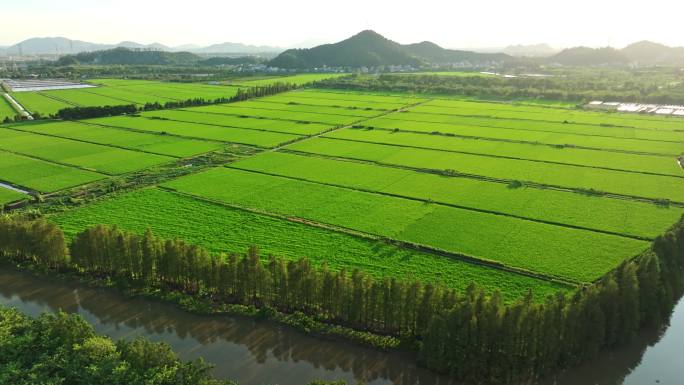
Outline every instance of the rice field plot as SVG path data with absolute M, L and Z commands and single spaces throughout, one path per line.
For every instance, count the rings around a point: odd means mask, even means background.
M 434 76 L 457 77 L 497 77 L 497 75 L 493 73 L 474 72 L 462 71 L 428 71 L 424 72 L 402 73 L 394 74 L 391 76 Z
M 403 146 L 408 146 L 432 149 L 506 157 L 585 166 L 606 168 L 638 172 L 652 173 L 684 177 L 684 170 L 679 166 L 674 157 L 669 156 L 649 155 L 561 147 L 467 138 L 449 137 L 438 135 L 419 134 L 407 132 L 396 132 L 381 130 L 342 129 L 325 135 L 327 137 Z
M 477 210 L 481 210 L 546 222 L 626 235 L 634 237 L 654 238 L 665 231 L 684 214 L 684 208 L 663 206 L 644 202 L 585 195 L 562 191 L 527 187 L 513 188 L 505 184 L 460 177 L 449 177 L 363 163 L 278 152 L 270 152 L 256 155 L 230 165 L 230 167 L 333 185 L 451 205 Z
M 120 116 L 85 120 L 86 123 L 118 128 L 125 128 L 140 131 L 179 136 L 183 137 L 249 145 L 268 148 L 300 138 L 299 135 L 229 127 L 223 127 L 186 121 L 180 121 L 160 119 L 155 119 L 137 116 Z M 183 111 L 167 110 L 144 115 L 146 116 L 163 116 L 169 119 L 176 117 L 180 114 L 186 116 Z
M 384 117 L 376 118 L 363 123 L 364 127 L 385 128 L 383 129 L 412 131 L 424 133 L 438 133 L 477 138 L 485 138 L 515 141 L 520 141 L 565 146 L 575 146 L 602 149 L 659 154 L 675 156 L 684 151 L 684 142 L 678 142 L 636 139 L 565 133 L 558 133 L 550 131 L 507 128 L 504 121 L 491 121 L 494 125 L 498 124 L 501 128 L 451 123 L 418 122 L 407 120 L 397 120 L 395 115 L 389 115 Z
M 158 96 L 137 92 L 126 87 L 97 87 L 95 88 L 89 88 L 85 91 L 92 94 L 96 94 L 118 100 L 128 104 L 132 104 L 143 105 L 147 103 L 152 103 L 157 102 L 162 104 L 167 102 L 174 101 L 174 99 Z
M 182 138 L 174 136 L 139 132 L 71 121 L 47 122 L 28 123 L 10 126 L 14 129 L 58 137 L 83 141 L 99 144 L 115 146 L 135 150 L 176 157 L 188 157 L 216 150 L 222 147 L 220 143 Z
M 218 86 L 172 83 L 163 83 L 159 82 L 159 84 L 151 85 L 137 85 L 126 87 L 128 91 L 181 101 L 192 99 L 201 98 L 207 100 L 213 100 L 221 98 L 229 98 L 237 94 L 238 88 L 229 86 Z
M 263 78 L 264 79 L 249 80 L 249 78 L 239 79 L 228 83 L 231 84 L 248 87 L 263 86 L 278 83 L 283 83 L 299 85 L 303 85 L 322 80 L 347 76 L 348 74 L 344 73 L 340 74 L 334 73 L 324 73 L 322 74 L 301 74 L 289 76 L 282 76 Z
M 401 108 L 407 105 L 406 103 L 375 102 L 371 101 L 355 100 L 325 99 L 306 97 L 300 97 L 301 91 L 295 91 L 271 96 L 258 100 L 260 101 L 293 105 L 314 106 L 344 108 L 361 109 L 365 109 L 384 112 Z
M 398 103 L 406 105 L 414 104 L 420 102 L 424 102 L 428 100 L 422 97 L 409 95 L 390 95 L 382 93 L 365 92 L 345 90 L 330 89 L 306 89 L 294 91 L 291 94 L 304 98 L 311 98 L 331 100 L 351 101 L 369 103 Z
M 411 200 L 234 169 L 217 168 L 166 183 L 165 186 L 187 193 L 228 203 L 306 219 L 427 246 L 546 275 L 579 282 L 591 282 L 614 268 L 625 259 L 633 257 L 647 248 L 648 242 L 590 231 L 568 228 Z M 548 242 L 538 242 L 541 239 L 553 240 Z
M 282 120 L 233 115 L 227 115 L 203 112 L 192 109 L 153 111 L 142 113 L 142 117 L 159 118 L 191 123 L 198 123 L 226 127 L 231 127 L 252 129 L 277 133 L 299 135 L 313 135 L 333 128 L 333 126 L 325 124 Z
M 231 104 L 212 105 L 192 108 L 191 111 L 225 115 L 255 117 L 286 120 L 298 122 L 307 122 L 331 125 L 335 126 L 351 124 L 365 118 L 356 116 L 347 116 L 336 114 L 335 115 L 329 114 L 304 112 L 289 110 L 273 110 L 258 108 L 247 107 L 240 103 L 229 103 Z
M 280 111 L 314 113 L 320 114 L 348 116 L 362 118 L 369 118 L 377 116 L 386 112 L 371 109 L 367 110 L 362 108 L 350 108 L 340 107 L 318 106 L 272 102 L 268 98 L 264 98 L 241 102 L 238 104 L 243 107 Z
M 568 121 L 572 123 L 598 125 L 610 125 L 657 130 L 679 130 L 684 129 L 684 119 L 679 119 L 675 117 L 645 116 L 634 114 L 611 112 L 610 113 L 572 109 L 563 109 L 544 107 L 535 107 L 527 105 L 518 105 L 507 103 L 494 103 L 453 100 L 435 100 L 416 107 L 412 111 L 430 113 L 464 115 L 484 115 L 501 118 L 525 119 L 558 122 Z
M 60 138 L 3 128 L 0 128 L 0 149 L 34 157 L 53 162 L 80 167 L 90 170 L 110 174 L 120 174 L 140 170 L 151 166 L 173 161 L 171 157 L 140 152 Z
M 653 130 L 623 127 L 591 125 L 559 122 L 548 122 L 535 120 L 513 119 L 436 114 L 408 111 L 390 115 L 386 118 L 391 119 L 418 122 L 427 122 L 457 124 L 475 126 L 509 128 L 514 129 L 586 135 L 621 138 L 628 138 L 661 141 L 670 141 L 684 143 L 684 131 L 680 132 L 663 130 L 659 131 Z
M 0 151 L 0 180 L 9 183 L 42 192 L 51 192 L 92 182 L 105 178 L 106 176 L 98 173 L 74 168 L 23 156 L 3 151 Z
M 110 106 L 132 104 L 131 102 L 113 98 L 90 92 L 90 88 L 88 89 L 69 89 L 61 90 L 41 91 L 40 93 L 44 95 L 67 103 L 76 106 L 88 107 L 95 106 Z
M 38 112 L 43 115 L 50 115 L 55 114 L 60 110 L 66 108 L 71 108 L 76 106 L 63 101 L 56 100 L 36 92 L 16 92 L 11 94 L 25 109 L 31 113 L 35 113 Z
M 185 100 L 193 98 L 215 99 L 221 97 L 230 97 L 237 93 L 238 87 L 216 85 L 201 83 L 187 83 L 140 80 L 114 79 L 94 79 L 89 81 L 92 84 L 103 86 L 101 89 L 107 89 L 114 88 L 144 95 L 151 95 L 176 100 Z
M 410 148 L 379 144 L 356 142 L 326 138 L 314 138 L 293 144 L 287 149 L 330 156 L 364 160 L 385 164 L 432 170 L 454 170 L 460 173 L 512 181 L 530 182 L 539 184 L 586 190 L 592 189 L 603 192 L 655 199 L 667 199 L 680 203 L 684 202 L 684 178 L 633 173 L 567 165 L 549 164 L 525 160 L 506 159 L 488 156 L 453 153 L 433 150 Z
M 4 98 L 2 94 L 0 92 L 0 123 L 6 118 L 11 118 L 13 119 L 17 113 L 8 101 Z
M 144 189 L 121 195 L 62 213 L 48 218 L 61 226 L 69 238 L 89 226 L 101 223 L 116 225 L 125 230 L 142 233 L 149 227 L 156 235 L 166 238 L 177 238 L 201 245 L 214 252 L 228 252 L 243 253 L 252 245 L 259 247 L 262 256 L 275 255 L 290 259 L 309 257 L 316 266 L 325 263 L 332 269 L 359 269 L 376 277 L 395 277 L 401 279 L 439 283 L 462 291 L 472 282 L 490 291 L 501 290 L 503 297 L 511 301 L 520 297 L 529 289 L 539 298 L 567 287 L 553 283 L 425 253 L 398 248 L 387 244 L 324 229 L 234 209 L 156 189 Z
M 25 194 L 12 190 L 0 186 L 0 209 L 2 209 L 2 206 L 9 203 L 30 198 Z M 0 154 L 0 158 L 3 156 Z

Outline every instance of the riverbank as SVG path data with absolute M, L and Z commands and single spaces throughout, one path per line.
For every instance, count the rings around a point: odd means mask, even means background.
M 124 280 L 116 281 L 108 278 L 102 279 L 82 274 L 69 270 L 48 270 L 23 261 L 16 261 L 9 264 L 14 268 L 19 269 L 44 278 L 53 277 L 65 282 L 78 282 L 93 288 L 110 288 L 118 290 L 121 294 L 129 298 L 140 297 L 164 301 L 176 305 L 181 309 L 199 315 L 223 315 L 247 317 L 259 320 L 267 320 L 279 323 L 318 337 L 336 341 L 343 340 L 383 351 L 398 351 L 411 352 L 415 350 L 412 341 L 404 340 L 391 336 L 385 336 L 332 324 L 325 323 L 301 312 L 287 313 L 280 312 L 270 307 L 258 307 L 238 304 L 230 304 L 212 300 L 209 296 L 195 295 L 159 287 L 138 287 L 131 285 L 129 281 Z
M 316 337 L 274 321 L 252 317 L 213 314 L 201 315 L 181 310 L 178 306 L 156 298 L 139 296 L 131 297 L 112 287 L 95 286 L 68 279 L 17 269 L 3 264 L 0 268 L 0 304 L 15 306 L 29 315 L 37 315 L 46 311 L 55 312 L 61 310 L 82 315 L 100 333 L 115 339 L 123 338 L 129 340 L 143 335 L 153 341 L 165 341 L 184 360 L 193 360 L 202 357 L 215 366 L 212 373 L 215 377 L 235 379 L 240 385 L 260 385 L 264 384 L 301 385 L 320 379 L 328 381 L 344 380 L 350 384 L 383 385 L 402 385 L 425 384 L 456 385 L 460 383 L 446 376 L 439 375 L 415 365 L 413 355 L 396 351 L 380 351 L 343 340 Z

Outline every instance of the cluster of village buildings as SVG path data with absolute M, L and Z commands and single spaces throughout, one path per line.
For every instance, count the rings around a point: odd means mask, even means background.
M 610 110 L 621 112 L 641 113 L 648 114 L 679 116 L 684 117 L 684 105 L 668 105 L 654 104 L 632 103 L 612 102 L 596 101 L 592 101 L 586 106 L 591 109 Z

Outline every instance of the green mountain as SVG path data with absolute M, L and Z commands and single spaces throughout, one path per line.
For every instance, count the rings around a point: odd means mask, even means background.
M 68 55 L 61 57 L 55 64 L 60 65 L 87 64 L 110 65 L 179 65 L 194 64 L 201 60 L 200 56 L 187 52 L 170 52 L 155 50 L 142 50 L 119 47 L 113 49 L 89 52 L 84 52 L 73 55 Z
M 269 66 L 283 68 L 310 68 L 327 66 L 332 67 L 351 67 L 393 65 L 410 65 L 417 66 L 423 64 L 420 60 L 409 53 L 403 46 L 372 31 L 367 30 L 338 43 L 321 45 L 310 49 L 288 49 L 269 62 Z
M 631 61 L 643 65 L 684 65 L 684 47 L 669 47 L 662 44 L 646 41 L 642 41 L 629 45 L 621 50 Z
M 628 64 L 630 60 L 627 55 L 619 50 L 610 47 L 600 48 L 576 47 L 563 50 L 547 59 L 551 62 L 568 66 L 587 66 L 610 65 L 615 65 Z
M 387 65 L 408 65 L 417 67 L 429 64 L 437 64 L 460 63 L 466 61 L 472 64 L 481 64 L 493 61 L 504 61 L 511 57 L 504 54 L 484 54 L 466 51 L 447 50 L 431 42 L 403 45 L 390 40 L 371 30 L 366 30 L 338 43 L 322 45 L 307 49 L 291 49 L 284 52 L 272 60 L 268 64 L 273 67 L 292 69 L 303 69 L 327 66 L 332 67 L 373 67 Z
M 500 62 L 509 61 L 512 59 L 509 55 L 501 53 L 480 53 L 469 51 L 445 49 L 432 42 L 426 41 L 419 43 L 404 45 L 403 47 L 414 56 L 432 64 L 446 64 L 464 62 L 474 63 L 495 62 Z

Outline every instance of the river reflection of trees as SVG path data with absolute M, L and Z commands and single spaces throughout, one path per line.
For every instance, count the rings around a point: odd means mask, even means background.
M 415 366 L 412 355 L 380 352 L 344 342 L 319 339 L 271 322 L 224 316 L 203 316 L 187 313 L 171 305 L 148 299 L 124 297 L 111 290 L 90 288 L 80 285 L 33 277 L 25 273 L 0 267 L 0 296 L 7 298 L 17 296 L 23 303 L 55 311 L 80 312 L 100 330 L 116 338 L 145 334 L 156 340 L 164 340 L 182 355 L 203 356 L 210 362 L 218 363 L 216 374 L 231 378 L 251 378 L 256 382 L 271 381 L 281 383 L 303 383 L 310 378 L 310 368 L 295 368 L 297 363 L 308 363 L 319 372 L 325 370 L 330 378 L 344 377 L 362 382 L 384 380 L 396 385 L 423 384 L 447 385 L 457 383 L 445 376 L 439 376 Z M 657 331 L 645 331 L 629 346 L 600 355 L 599 359 L 578 368 L 574 368 L 554 378 L 543 380 L 542 384 L 566 385 L 587 384 L 613 385 L 622 383 L 624 379 L 640 362 L 647 347 L 657 342 L 661 334 Z M 292 363 L 292 368 L 280 367 L 276 377 L 271 377 L 263 371 L 273 370 L 273 366 L 267 364 L 270 358 L 283 363 Z M 251 353 L 254 363 L 245 357 L 245 349 Z
M 267 369 L 268 365 L 262 365 L 270 359 L 292 363 L 307 363 L 317 369 L 342 374 L 361 382 L 371 382 L 375 380 L 386 380 L 396 385 L 423 384 L 457 384 L 446 376 L 439 376 L 414 365 L 412 355 L 381 352 L 344 342 L 327 340 L 311 337 L 292 329 L 272 322 L 224 316 L 200 316 L 183 311 L 169 304 L 142 298 L 127 298 L 111 290 L 91 288 L 65 282 L 33 277 L 25 273 L 0 267 L 0 295 L 6 298 L 17 297 L 24 303 L 54 311 L 79 312 L 88 320 L 97 325 L 97 329 L 115 338 L 120 338 L 143 334 L 134 330 L 142 330 L 154 340 L 165 340 L 182 354 L 186 350 L 202 356 L 210 362 L 245 362 L 245 349 L 251 353 L 255 363 L 239 369 L 257 372 Z M 303 372 L 301 380 L 291 377 L 292 383 L 303 383 L 309 377 Z M 217 373 L 229 377 L 242 377 L 234 376 L 217 366 Z M 225 344 L 219 349 L 212 345 Z M 285 379 L 280 378 L 277 382 L 282 384 Z M 258 378 L 266 378 L 261 372 Z

